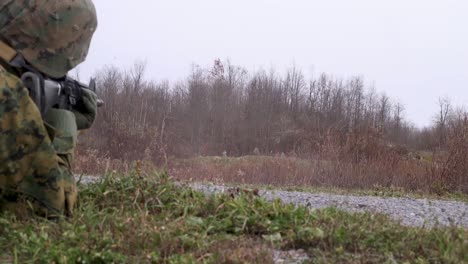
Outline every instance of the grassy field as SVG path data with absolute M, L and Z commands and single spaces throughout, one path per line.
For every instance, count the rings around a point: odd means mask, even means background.
M 213 182 L 217 181 L 231 183 L 272 185 L 285 187 L 298 186 L 334 187 L 346 189 L 368 189 L 378 185 L 387 187 L 394 186 L 413 190 L 418 189 L 429 189 L 427 183 L 429 179 L 421 165 L 421 174 L 416 178 L 412 175 L 407 175 L 398 171 L 394 164 L 383 164 L 375 162 L 370 164 L 354 164 L 338 160 L 314 159 L 307 159 L 295 157 L 253 156 L 244 156 L 242 157 L 200 157 L 189 159 L 173 160 L 169 166 L 171 175 L 178 179 L 207 180 Z M 410 165 L 416 165 L 411 161 Z
M 468 193 L 447 190 L 438 185 L 438 180 L 431 181 L 430 173 L 424 173 L 431 168 L 424 168 L 429 164 L 419 163 L 419 169 L 423 171 L 418 179 L 411 176 L 389 168 L 383 167 L 350 166 L 341 162 L 332 162 L 324 160 L 311 160 L 292 157 L 246 156 L 238 158 L 228 157 L 203 157 L 173 160 L 169 166 L 170 174 L 179 181 L 193 181 L 237 186 L 242 185 L 249 188 L 276 189 L 292 191 L 323 192 L 336 194 L 366 196 L 403 197 L 456 200 L 468 203 Z
M 318 211 L 310 211 L 303 207 L 284 205 L 279 202 L 269 203 L 256 197 L 242 196 L 233 198 L 224 194 L 206 197 L 202 194 L 177 185 L 164 173 L 156 173 L 150 176 L 135 172 L 125 176 L 111 175 L 103 178 L 102 182 L 81 187 L 80 201 L 74 218 L 53 222 L 40 219 L 19 220 L 7 215 L 0 216 L 0 263 L 273 263 L 272 250 L 303 249 L 309 256 L 312 263 L 468 263 L 468 231 L 454 227 L 427 229 L 404 227 L 382 215 L 358 214 L 348 214 L 332 208 Z

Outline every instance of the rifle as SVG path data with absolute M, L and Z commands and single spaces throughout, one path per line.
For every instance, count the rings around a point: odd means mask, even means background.
M 31 97 L 39 109 L 43 117 L 50 108 L 70 110 L 78 103 L 82 95 L 82 89 L 88 89 L 96 93 L 96 83 L 93 78 L 88 86 L 68 76 L 57 80 L 45 78 L 32 66 L 27 63 L 22 55 L 12 48 L 2 40 L 0 35 L 0 60 L 3 61 L 20 72 L 25 72 L 21 77 L 24 84 L 29 91 Z M 105 103 L 99 99 L 97 100 L 98 107 L 101 107 Z
M 51 108 L 70 110 L 76 105 L 81 98 L 82 94 L 82 89 L 87 89 L 96 93 L 96 83 L 95 79 L 91 79 L 89 85 L 86 85 L 68 76 L 65 77 L 59 80 L 46 79 L 39 75 L 32 72 L 26 72 L 21 77 L 21 79 L 29 91 L 30 96 L 37 106 L 43 116 Z M 97 106 L 100 107 L 104 105 L 103 100 L 99 99 L 97 101 Z

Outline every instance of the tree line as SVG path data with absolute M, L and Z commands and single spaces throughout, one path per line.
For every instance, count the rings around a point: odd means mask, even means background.
M 112 158 L 131 160 L 147 158 L 154 160 L 166 160 L 170 157 L 189 157 L 201 155 L 223 155 L 238 156 L 259 153 L 267 155 L 286 154 L 302 155 L 318 153 L 328 141 L 339 147 L 356 148 L 356 144 L 373 140 L 384 147 L 401 146 L 411 149 L 442 149 L 447 146 L 450 130 L 460 125 L 465 116 L 463 111 L 454 111 L 448 101 L 440 100 L 440 112 L 432 127 L 419 129 L 406 120 L 402 104 L 366 85 L 362 77 L 354 77 L 347 79 L 337 78 L 324 73 L 307 80 L 301 70 L 293 66 L 282 74 L 272 70 L 261 70 L 250 73 L 242 67 L 216 60 L 212 67 L 204 68 L 195 65 L 187 79 L 171 85 L 167 82 L 148 81 L 145 77 L 145 63 L 136 63 L 130 70 L 121 70 L 110 65 L 98 72 L 99 95 L 107 104 L 100 109 L 96 123 L 81 144 L 97 149 L 101 154 Z

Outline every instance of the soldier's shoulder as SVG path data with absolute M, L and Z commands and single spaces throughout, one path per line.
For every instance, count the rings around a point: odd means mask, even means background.
M 5 76 L 9 75 L 9 73 L 5 67 L 0 64 L 0 75 Z
M 8 68 L 6 68 L 0 64 L 0 78 L 8 80 L 10 82 L 20 82 L 20 79 L 14 74 L 13 74 L 6 69 Z

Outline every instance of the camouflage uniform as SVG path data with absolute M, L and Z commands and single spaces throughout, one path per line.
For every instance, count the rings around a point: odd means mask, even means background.
M 94 120 L 95 115 L 82 117 L 79 112 L 53 109 L 42 116 L 19 78 L 20 70 L 10 66 L 4 53 L 0 60 L 0 211 L 9 210 L 19 213 L 27 213 L 31 211 L 51 217 L 63 214 L 71 215 L 77 196 L 76 186 L 71 170 L 71 166 L 78 128 L 86 128 L 87 126 L 77 125 L 75 114 L 79 120 Z M 97 25 L 95 10 L 91 0 L 0 0 L 0 39 L 24 58 L 30 66 L 48 77 L 57 78 L 65 76 L 68 71 L 83 61 L 87 54 L 91 38 Z M 91 103 L 95 105 L 95 97 L 91 95 Z

